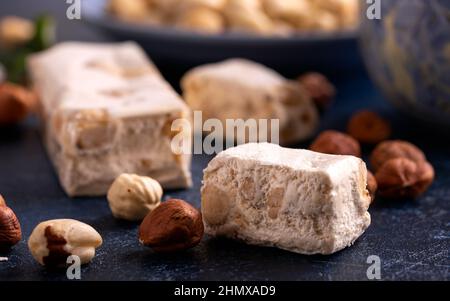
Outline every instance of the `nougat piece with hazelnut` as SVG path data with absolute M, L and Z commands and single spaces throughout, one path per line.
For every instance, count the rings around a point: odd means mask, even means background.
M 254 62 L 242 59 L 231 59 L 224 62 L 197 67 L 186 74 L 182 80 L 183 96 L 188 105 L 194 110 L 202 111 L 204 119 L 217 118 L 225 125 L 227 119 L 241 119 L 246 120 L 251 119 L 261 120 L 279 119 L 279 140 L 281 144 L 291 144 L 308 138 L 316 131 L 319 121 L 318 112 L 307 92 L 299 85 L 288 80 L 276 72 L 264 66 Z
M 177 132 L 171 131 L 172 121 L 182 118 L 190 120 L 190 110 L 176 93 L 164 79 L 139 46 L 133 43 L 111 44 L 69 43 L 61 44 L 41 53 L 32 56 L 28 62 L 32 81 L 40 100 L 40 111 L 44 127 L 44 140 L 50 156 L 58 172 L 61 184 L 69 196 L 81 196 L 105 195 L 114 179 L 122 173 L 131 173 L 154 178 L 165 188 L 185 188 L 191 185 L 190 165 L 191 155 L 174 152 L 171 146 L 173 136 L 181 135 L 184 143 L 191 145 L 191 132 L 184 128 Z
M 361 159 L 351 156 L 331 155 L 302 150 L 283 148 L 277 145 L 265 143 L 250 143 L 226 150 L 211 161 L 204 172 L 202 192 L 202 212 L 206 233 L 213 236 L 224 236 L 257 245 L 275 247 L 303 254 L 331 254 L 351 245 L 360 237 L 370 224 L 371 220 L 368 211 L 371 200 L 367 187 L 367 171 L 365 163 Z

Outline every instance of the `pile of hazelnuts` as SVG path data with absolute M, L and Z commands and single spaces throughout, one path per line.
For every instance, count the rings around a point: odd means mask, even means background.
M 416 146 L 406 141 L 398 140 L 389 140 L 392 132 L 390 123 L 378 114 L 368 110 L 363 110 L 354 114 L 348 122 L 346 133 L 333 130 L 328 130 L 321 133 L 310 146 L 311 150 L 323 153 L 341 155 L 350 155 L 358 157 L 362 157 L 361 145 L 370 146 L 375 146 L 369 157 L 371 171 L 368 172 L 368 180 L 367 187 L 372 197 L 372 202 L 377 194 L 383 198 L 394 199 L 413 199 L 422 195 L 431 185 L 435 176 L 433 166 L 428 162 L 424 153 Z M 326 77 L 318 73 L 308 73 L 298 78 L 299 82 L 311 96 L 319 110 L 324 111 L 329 107 L 335 95 L 336 90 Z
M 372 196 L 372 202 L 377 194 L 383 198 L 394 199 L 417 198 L 427 191 L 434 179 L 435 175 L 433 167 L 427 160 L 425 154 L 416 146 L 406 141 L 398 140 L 388 140 L 391 135 L 390 123 L 374 112 L 366 110 L 356 113 L 348 122 L 347 133 L 331 130 L 323 131 L 310 146 L 311 150 L 324 153 L 342 155 L 349 155 L 361 157 L 361 144 L 368 145 L 376 145 L 370 156 L 370 164 L 372 172 L 368 171 L 368 189 Z

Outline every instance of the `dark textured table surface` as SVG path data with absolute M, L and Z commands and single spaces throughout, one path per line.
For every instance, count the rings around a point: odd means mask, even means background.
M 304 256 L 275 249 L 250 246 L 228 240 L 205 238 L 198 247 L 183 253 L 168 255 L 159 255 L 141 246 L 137 239 L 138 224 L 115 220 L 111 215 L 105 198 L 69 199 L 60 188 L 55 174 L 42 146 L 37 123 L 33 118 L 17 127 L 0 130 L 0 191 L 21 220 L 23 232 L 23 240 L 9 252 L 0 255 L 9 257 L 9 261 L 0 262 L 0 280 L 66 280 L 66 271 L 47 270 L 36 263 L 27 250 L 26 241 L 34 227 L 41 221 L 56 218 L 74 218 L 90 224 L 100 232 L 104 241 L 92 263 L 82 267 L 82 280 L 367 280 L 367 256 L 376 255 L 381 258 L 381 277 L 385 280 L 450 280 L 449 267 L 450 225 L 450 138 L 447 132 L 424 127 L 398 114 L 376 91 L 364 73 L 355 73 L 333 77 L 339 92 L 337 100 L 331 110 L 323 117 L 322 128 L 344 129 L 348 118 L 356 109 L 371 108 L 383 114 L 393 122 L 394 137 L 411 141 L 423 149 L 436 170 L 437 178 L 430 190 L 421 199 L 397 202 L 378 199 L 370 209 L 372 224 L 355 245 L 331 256 Z M 191 190 L 167 192 L 164 197 L 183 198 L 199 207 L 199 188 L 203 169 L 211 158 L 204 156 L 195 156 L 192 169 L 195 185 Z M 63 23 L 62 32 L 67 39 L 102 40 L 107 39 L 77 24 Z M 21 4 L 35 2 L 22 0 L 0 5 L 0 14 L 21 14 L 30 16 L 39 11 L 35 4 L 25 12 Z M 161 70 L 175 83 L 178 78 L 167 70 Z M 52 1 L 38 1 L 42 6 Z M 306 142 L 298 147 L 308 146 Z

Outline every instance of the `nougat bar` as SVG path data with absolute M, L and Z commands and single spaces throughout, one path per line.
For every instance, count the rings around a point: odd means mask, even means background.
M 202 203 L 202 211 L 206 233 L 213 236 L 223 236 L 244 241 L 250 244 L 275 247 L 303 254 L 331 254 L 353 244 L 356 239 L 361 236 L 371 222 L 369 211 L 370 197 L 366 186 L 367 172 L 366 165 L 361 159 L 351 156 L 340 156 L 317 153 L 306 150 L 289 149 L 267 143 L 249 143 L 222 152 L 213 159 L 204 171 L 203 186 L 201 191 Z
M 182 135 L 184 143 L 192 144 L 191 133 L 180 129 L 177 133 L 171 130 L 172 121 L 181 118 L 190 119 L 190 110 L 162 76 L 140 47 L 130 42 L 115 44 L 97 44 L 73 42 L 66 42 L 40 53 L 33 55 L 28 61 L 30 76 L 34 87 L 40 99 L 40 113 L 44 130 L 44 142 L 52 162 L 56 168 L 62 186 L 69 196 L 89 196 L 104 195 L 115 178 L 122 173 L 132 173 L 151 177 L 159 181 L 164 188 L 185 188 L 191 185 L 190 165 L 191 155 L 173 152 L 171 146 L 172 137 Z
M 227 119 L 259 119 L 279 119 L 279 143 L 286 145 L 295 143 L 310 137 L 316 130 L 319 123 L 318 113 L 310 98 L 300 85 L 288 80 L 276 72 L 264 66 L 254 62 L 242 59 L 231 59 L 224 62 L 197 67 L 187 73 L 182 80 L 183 96 L 188 105 L 194 110 L 202 111 L 204 119 L 217 118 L 225 125 Z

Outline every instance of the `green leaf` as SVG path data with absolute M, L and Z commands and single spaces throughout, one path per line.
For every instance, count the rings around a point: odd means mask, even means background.
M 31 51 L 36 52 L 44 50 L 51 46 L 55 43 L 56 31 L 55 23 L 54 19 L 50 16 L 46 15 L 43 15 L 38 17 L 35 21 L 35 34 L 33 38 L 25 47 L 30 49 Z
M 35 33 L 32 39 L 24 45 L 18 48 L 10 50 L 4 50 L 4 52 L 0 53 L 0 62 L 4 65 L 6 73 L 7 79 L 9 81 L 17 83 L 24 83 L 26 76 L 26 60 L 27 56 L 35 52 L 38 52 L 47 49 L 55 43 L 55 33 L 56 31 L 54 19 L 50 16 L 46 15 L 41 15 L 34 21 L 35 27 Z

